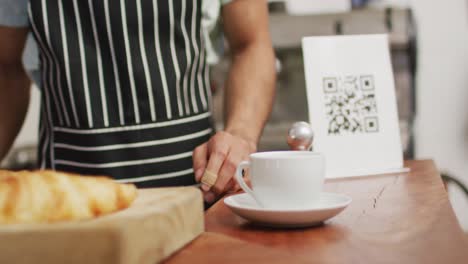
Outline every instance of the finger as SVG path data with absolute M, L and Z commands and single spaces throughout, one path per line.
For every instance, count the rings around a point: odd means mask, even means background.
M 205 170 L 207 164 L 208 154 L 208 144 L 206 143 L 201 145 L 196 148 L 195 149 L 193 153 L 193 167 L 195 175 L 196 182 L 200 182 L 203 174 Z
M 222 194 L 234 194 L 236 193 L 241 189 L 239 188 L 236 189 L 236 183 L 234 179 L 233 179 L 229 181 L 225 189 L 228 190 L 224 193 Z M 221 196 L 212 191 L 208 191 L 210 192 L 205 192 L 204 195 L 205 202 L 210 203 L 212 203 L 220 198 Z
M 249 171 L 248 168 L 246 171 L 244 168 L 243 173 L 243 178 L 247 185 L 251 187 Z M 236 192 L 240 191 L 243 188 L 241 188 L 239 183 L 238 183 L 236 178 L 234 177 L 233 179 L 234 185 L 232 188 L 233 191 Z M 241 160 L 241 161 L 245 161 L 249 160 L 249 153 L 252 151 L 248 151 L 250 152 L 244 153 L 244 154 Z
M 243 155 L 241 154 L 242 150 L 238 149 L 231 149 L 231 150 L 224 162 L 222 166 L 218 175 L 218 179 L 213 187 L 213 189 L 217 194 L 221 194 L 228 190 L 226 185 L 228 184 L 231 179 L 233 179 L 235 173 L 238 165 L 242 160 Z
M 247 174 L 244 178 L 244 180 L 247 186 L 250 186 L 248 187 L 252 188 L 252 183 L 249 175 Z
M 203 194 L 204 200 L 205 202 L 209 204 L 212 204 L 216 199 L 216 195 L 212 192 L 206 192 Z
M 234 178 L 230 180 L 227 184 L 225 189 L 227 194 L 237 193 L 240 189 L 240 188 L 235 179 Z
M 208 191 L 203 194 L 204 200 L 206 203 L 211 204 L 221 197 L 219 195 L 212 191 Z M 232 179 L 227 185 L 226 190 L 229 190 L 225 193 L 232 194 L 237 193 L 240 189 L 240 187 L 236 188 L 236 183 L 234 179 Z
M 242 190 L 241 186 L 239 184 L 235 178 L 233 180 L 234 184 L 232 188 L 228 190 L 231 190 L 227 192 L 231 193 L 236 193 Z M 247 172 L 244 177 L 244 181 L 248 187 L 252 188 L 252 184 L 249 176 Z
M 219 178 L 219 172 L 221 167 L 228 155 L 229 149 L 229 144 L 227 144 L 225 137 L 216 135 L 211 142 L 211 145 L 209 149 L 209 158 L 208 163 L 206 169 L 213 174 L 217 175 Z M 210 190 L 212 186 L 208 186 L 203 183 L 202 189 L 206 191 Z
M 236 178 L 232 178 L 234 179 L 232 180 L 234 185 L 232 188 L 233 191 L 237 192 L 242 190 L 242 189 Z M 247 183 L 245 184 L 249 184 L 250 182 L 245 176 L 243 177 L 245 182 Z

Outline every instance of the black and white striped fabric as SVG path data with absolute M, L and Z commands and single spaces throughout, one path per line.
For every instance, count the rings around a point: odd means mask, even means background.
M 195 147 L 207 141 L 213 132 L 210 110 L 209 68 L 206 62 L 206 51 L 202 36 L 201 17 L 201 0 L 29 0 L 29 16 L 31 29 L 39 45 L 42 77 L 42 98 L 40 132 L 40 156 L 41 167 L 93 175 L 109 175 L 121 181 L 137 183 L 142 186 L 195 185 L 192 164 L 192 152 Z

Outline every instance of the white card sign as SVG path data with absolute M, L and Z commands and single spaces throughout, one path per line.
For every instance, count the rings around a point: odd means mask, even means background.
M 402 171 L 403 161 L 394 83 L 387 35 L 357 35 L 351 36 L 309 37 L 303 39 L 303 48 L 310 123 L 315 132 L 314 145 L 314 151 L 325 153 L 327 163 L 327 177 L 346 177 L 378 174 Z

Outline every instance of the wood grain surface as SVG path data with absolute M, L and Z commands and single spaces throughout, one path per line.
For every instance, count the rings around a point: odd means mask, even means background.
M 59 264 L 65 263 L 70 264 L 137 264 L 156 263 L 167 257 L 191 241 L 203 232 L 203 206 L 201 192 L 195 188 L 168 188 L 139 190 L 138 197 L 131 207 L 120 212 L 87 221 L 48 224 L 35 226 L 27 225 L 0 226 L 0 264 L 29 264 L 36 263 Z
M 219 233 L 254 244 L 303 257 L 311 263 L 468 263 L 468 245 L 463 232 L 456 219 L 438 171 L 432 161 L 412 161 L 405 164 L 412 169 L 410 173 L 346 179 L 328 180 L 325 185 L 326 191 L 346 194 L 353 198 L 352 204 L 341 214 L 320 227 L 307 229 L 283 230 L 260 228 L 235 215 L 220 201 L 205 214 L 206 231 Z
M 258 245 L 253 244 L 240 240 L 231 238 L 224 235 L 206 232 L 199 237 L 181 251 L 171 257 L 163 263 L 170 264 L 184 264 L 188 263 L 195 264 L 221 263 L 226 264 L 264 263 L 275 264 L 284 264 L 286 259 L 293 262 L 291 263 L 309 263 L 306 259 L 294 255 L 289 253 L 282 252 Z

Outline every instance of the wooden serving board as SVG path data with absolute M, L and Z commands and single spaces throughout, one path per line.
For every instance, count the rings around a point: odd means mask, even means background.
M 18 225 L 0 226 L 0 264 L 28 264 L 33 263 L 66 264 L 133 264 L 158 263 L 191 241 L 204 231 L 204 217 L 202 197 L 201 193 L 198 189 L 191 187 L 165 188 L 139 190 L 138 197 L 131 207 L 119 212 L 88 221 L 35 225 Z

